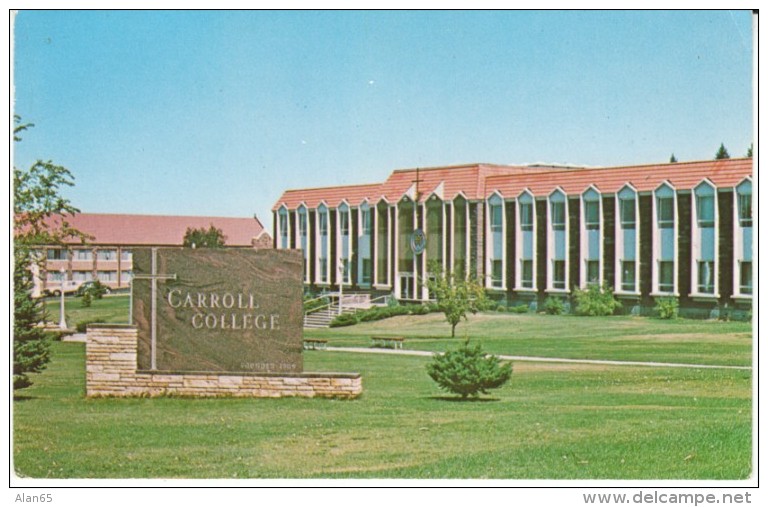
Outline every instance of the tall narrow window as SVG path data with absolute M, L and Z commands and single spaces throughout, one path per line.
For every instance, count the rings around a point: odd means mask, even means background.
M 602 241 L 601 228 L 601 206 L 600 195 L 593 187 L 582 193 L 582 214 L 581 237 L 581 257 L 583 261 L 581 276 L 581 286 L 588 284 L 598 284 L 602 283 L 601 254 L 601 245 Z
M 310 241 L 308 233 L 308 210 L 302 203 L 297 210 L 298 232 L 297 245 L 301 248 L 304 261 L 304 282 L 310 282 L 309 257 L 309 241 Z
M 284 206 L 280 208 L 278 214 L 279 236 L 280 239 L 279 248 L 284 249 L 289 248 L 289 217 L 288 210 Z
M 435 265 L 439 265 L 441 269 L 444 267 L 443 253 L 444 247 L 444 203 L 436 195 L 432 195 L 425 203 L 424 206 L 426 229 L 426 233 L 429 239 L 426 245 L 426 257 L 427 267 L 431 264 Z
M 753 293 L 752 245 L 753 212 L 752 207 L 752 183 L 750 179 L 746 179 L 735 188 L 734 226 L 734 237 L 733 241 L 734 257 L 734 295 L 750 297 Z
M 655 217 L 654 242 L 654 264 L 656 268 L 653 275 L 654 287 L 655 292 L 664 294 L 676 292 L 677 234 L 676 211 L 676 195 L 674 189 L 665 183 L 654 192 L 654 213 Z
M 382 286 L 390 286 L 391 282 L 390 272 L 391 270 L 390 258 L 391 242 L 390 235 L 392 230 L 391 221 L 391 214 L 389 206 L 385 201 L 380 201 L 376 207 L 376 218 L 375 222 L 376 236 L 375 242 L 376 256 L 375 271 L 376 269 L 375 283 Z
M 534 289 L 535 287 L 535 228 L 535 220 L 534 199 L 532 195 L 526 192 L 517 197 L 517 228 L 516 257 L 518 265 L 516 272 L 516 286 L 520 289 Z
M 567 286 L 567 228 L 566 224 L 567 210 L 567 198 L 563 192 L 557 190 L 549 196 L 549 213 L 548 254 L 550 263 L 550 267 L 548 279 L 549 283 L 548 289 L 553 290 L 565 290 Z
M 371 209 L 365 201 L 359 208 L 359 231 L 357 244 L 358 254 L 358 270 L 358 278 L 357 282 L 362 286 L 369 287 L 372 282 L 373 272 L 372 249 L 372 238 Z
M 716 221 L 717 217 L 716 202 L 716 189 L 707 182 L 703 182 L 694 189 L 695 205 L 694 211 L 695 215 L 694 227 L 692 240 L 693 270 L 692 276 L 693 280 L 694 294 L 709 295 L 716 295 L 717 266 L 716 262 L 717 252 Z
M 337 263 L 336 268 L 342 283 L 349 284 L 351 280 L 350 260 L 351 256 L 350 225 L 350 208 L 346 203 L 342 203 L 337 209 L 338 229 L 339 233 L 336 239 Z
M 328 261 L 330 245 L 328 234 L 328 208 L 322 203 L 317 209 L 317 232 L 318 241 L 317 248 L 318 256 L 317 275 L 319 283 L 326 284 L 330 282 Z
M 461 280 L 468 272 L 468 243 L 469 237 L 467 233 L 468 211 L 466 200 L 460 195 L 453 201 L 451 217 L 451 227 L 453 244 L 451 250 L 453 261 L 452 268 L 457 277 Z
M 489 275 L 489 286 L 492 288 L 504 288 L 504 259 L 505 255 L 504 234 L 504 201 L 498 194 L 494 194 L 488 200 L 489 226 L 487 257 L 487 272 Z
M 636 293 L 638 289 L 637 284 L 638 275 L 637 268 L 638 249 L 637 232 L 637 194 L 631 186 L 627 185 L 617 193 L 617 208 L 618 212 L 616 232 L 616 274 L 617 284 L 621 292 Z

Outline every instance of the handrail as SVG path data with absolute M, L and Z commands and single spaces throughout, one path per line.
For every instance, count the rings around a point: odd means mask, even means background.
M 373 304 L 377 301 L 379 300 L 383 300 L 385 304 L 388 303 L 389 299 L 392 298 L 392 294 L 386 294 L 370 300 L 370 303 Z
M 319 300 L 325 298 L 329 297 L 330 294 L 333 294 L 331 293 L 326 293 L 328 294 L 321 295 L 315 298 L 308 300 L 304 301 L 304 304 Z
M 324 309 L 329 308 L 335 304 L 337 304 L 332 301 L 328 303 L 328 304 L 313 308 L 310 310 L 303 311 L 305 316 L 319 311 Z M 332 297 L 338 297 L 331 294 L 326 294 L 324 296 L 307 301 L 308 302 L 314 301 L 318 299 L 325 298 L 332 299 Z

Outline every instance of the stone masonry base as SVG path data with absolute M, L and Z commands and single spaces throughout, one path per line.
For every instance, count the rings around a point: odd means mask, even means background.
M 135 326 L 99 324 L 88 326 L 86 348 L 86 393 L 88 397 L 136 397 L 165 395 L 199 397 L 287 397 L 292 396 L 309 397 L 354 398 L 362 393 L 361 376 L 357 373 L 299 373 L 283 374 L 261 373 L 230 373 L 222 374 L 213 372 L 187 373 L 137 371 L 137 354 L 138 332 Z

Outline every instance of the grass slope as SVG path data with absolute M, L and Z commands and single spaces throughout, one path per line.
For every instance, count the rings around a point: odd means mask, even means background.
M 342 328 L 304 330 L 307 337 L 328 339 L 331 346 L 369 346 L 372 335 L 392 335 L 407 336 L 406 348 L 441 352 L 453 347 L 467 337 L 482 341 L 485 351 L 498 354 L 580 359 L 598 359 L 700 364 L 750 366 L 752 359 L 752 328 L 750 323 L 682 319 L 670 320 L 625 316 L 597 317 L 555 316 L 533 314 L 519 315 L 489 313 L 473 315 L 457 327 L 457 337 L 450 340 L 450 326 L 445 322 L 442 314 L 433 313 L 425 316 L 404 316 Z
M 327 352 L 306 352 L 305 363 L 307 371 L 360 371 L 364 377 L 364 395 L 351 401 L 300 399 L 84 399 L 84 344 L 55 343 L 52 363 L 14 403 L 14 468 L 18 475 L 45 478 L 474 478 L 537 479 L 744 479 L 751 473 L 751 374 L 747 371 L 679 369 L 517 363 L 510 384 L 494 392 L 494 400 L 463 403 L 447 400 L 425 373 L 426 358 Z

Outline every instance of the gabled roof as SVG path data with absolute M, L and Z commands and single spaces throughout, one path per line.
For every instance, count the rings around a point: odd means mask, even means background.
M 381 195 L 379 191 L 381 183 L 372 184 L 340 186 L 306 189 L 286 190 L 271 210 L 276 211 L 283 206 L 291 210 L 295 210 L 302 204 L 311 209 L 316 208 L 321 202 L 325 202 L 328 207 L 335 208 L 345 200 L 349 205 L 355 207 L 367 199 L 371 202 L 377 202 Z
M 442 194 L 446 200 L 453 200 L 461 191 L 466 198 L 471 200 L 482 199 L 484 195 L 486 178 L 497 175 L 515 175 L 527 173 L 539 173 L 553 170 L 547 167 L 509 166 L 480 163 L 476 164 L 428 168 L 417 168 L 395 170 L 381 187 L 381 194 L 391 202 L 399 201 L 415 183 L 418 170 L 420 201 L 423 202 L 443 184 Z
M 678 190 L 691 190 L 707 177 L 717 188 L 731 188 L 753 173 L 753 159 L 746 158 L 630 166 L 581 169 L 577 170 L 551 171 L 535 174 L 528 174 L 496 176 L 487 179 L 486 197 L 495 191 L 500 192 L 507 199 L 514 198 L 527 188 L 537 197 L 548 196 L 555 188 L 560 187 L 569 195 L 579 195 L 592 184 L 600 193 L 616 193 L 628 182 L 639 192 L 652 191 L 665 182 L 669 182 Z
M 87 243 L 95 245 L 110 245 L 119 246 L 124 245 L 147 246 L 181 246 L 187 228 L 208 229 L 211 225 L 223 231 L 226 246 L 251 247 L 254 240 L 265 234 L 265 229 L 257 217 L 245 218 L 193 216 L 181 216 L 79 213 L 66 218 L 71 226 L 91 236 Z M 70 244 L 80 243 L 80 240 L 70 240 Z

